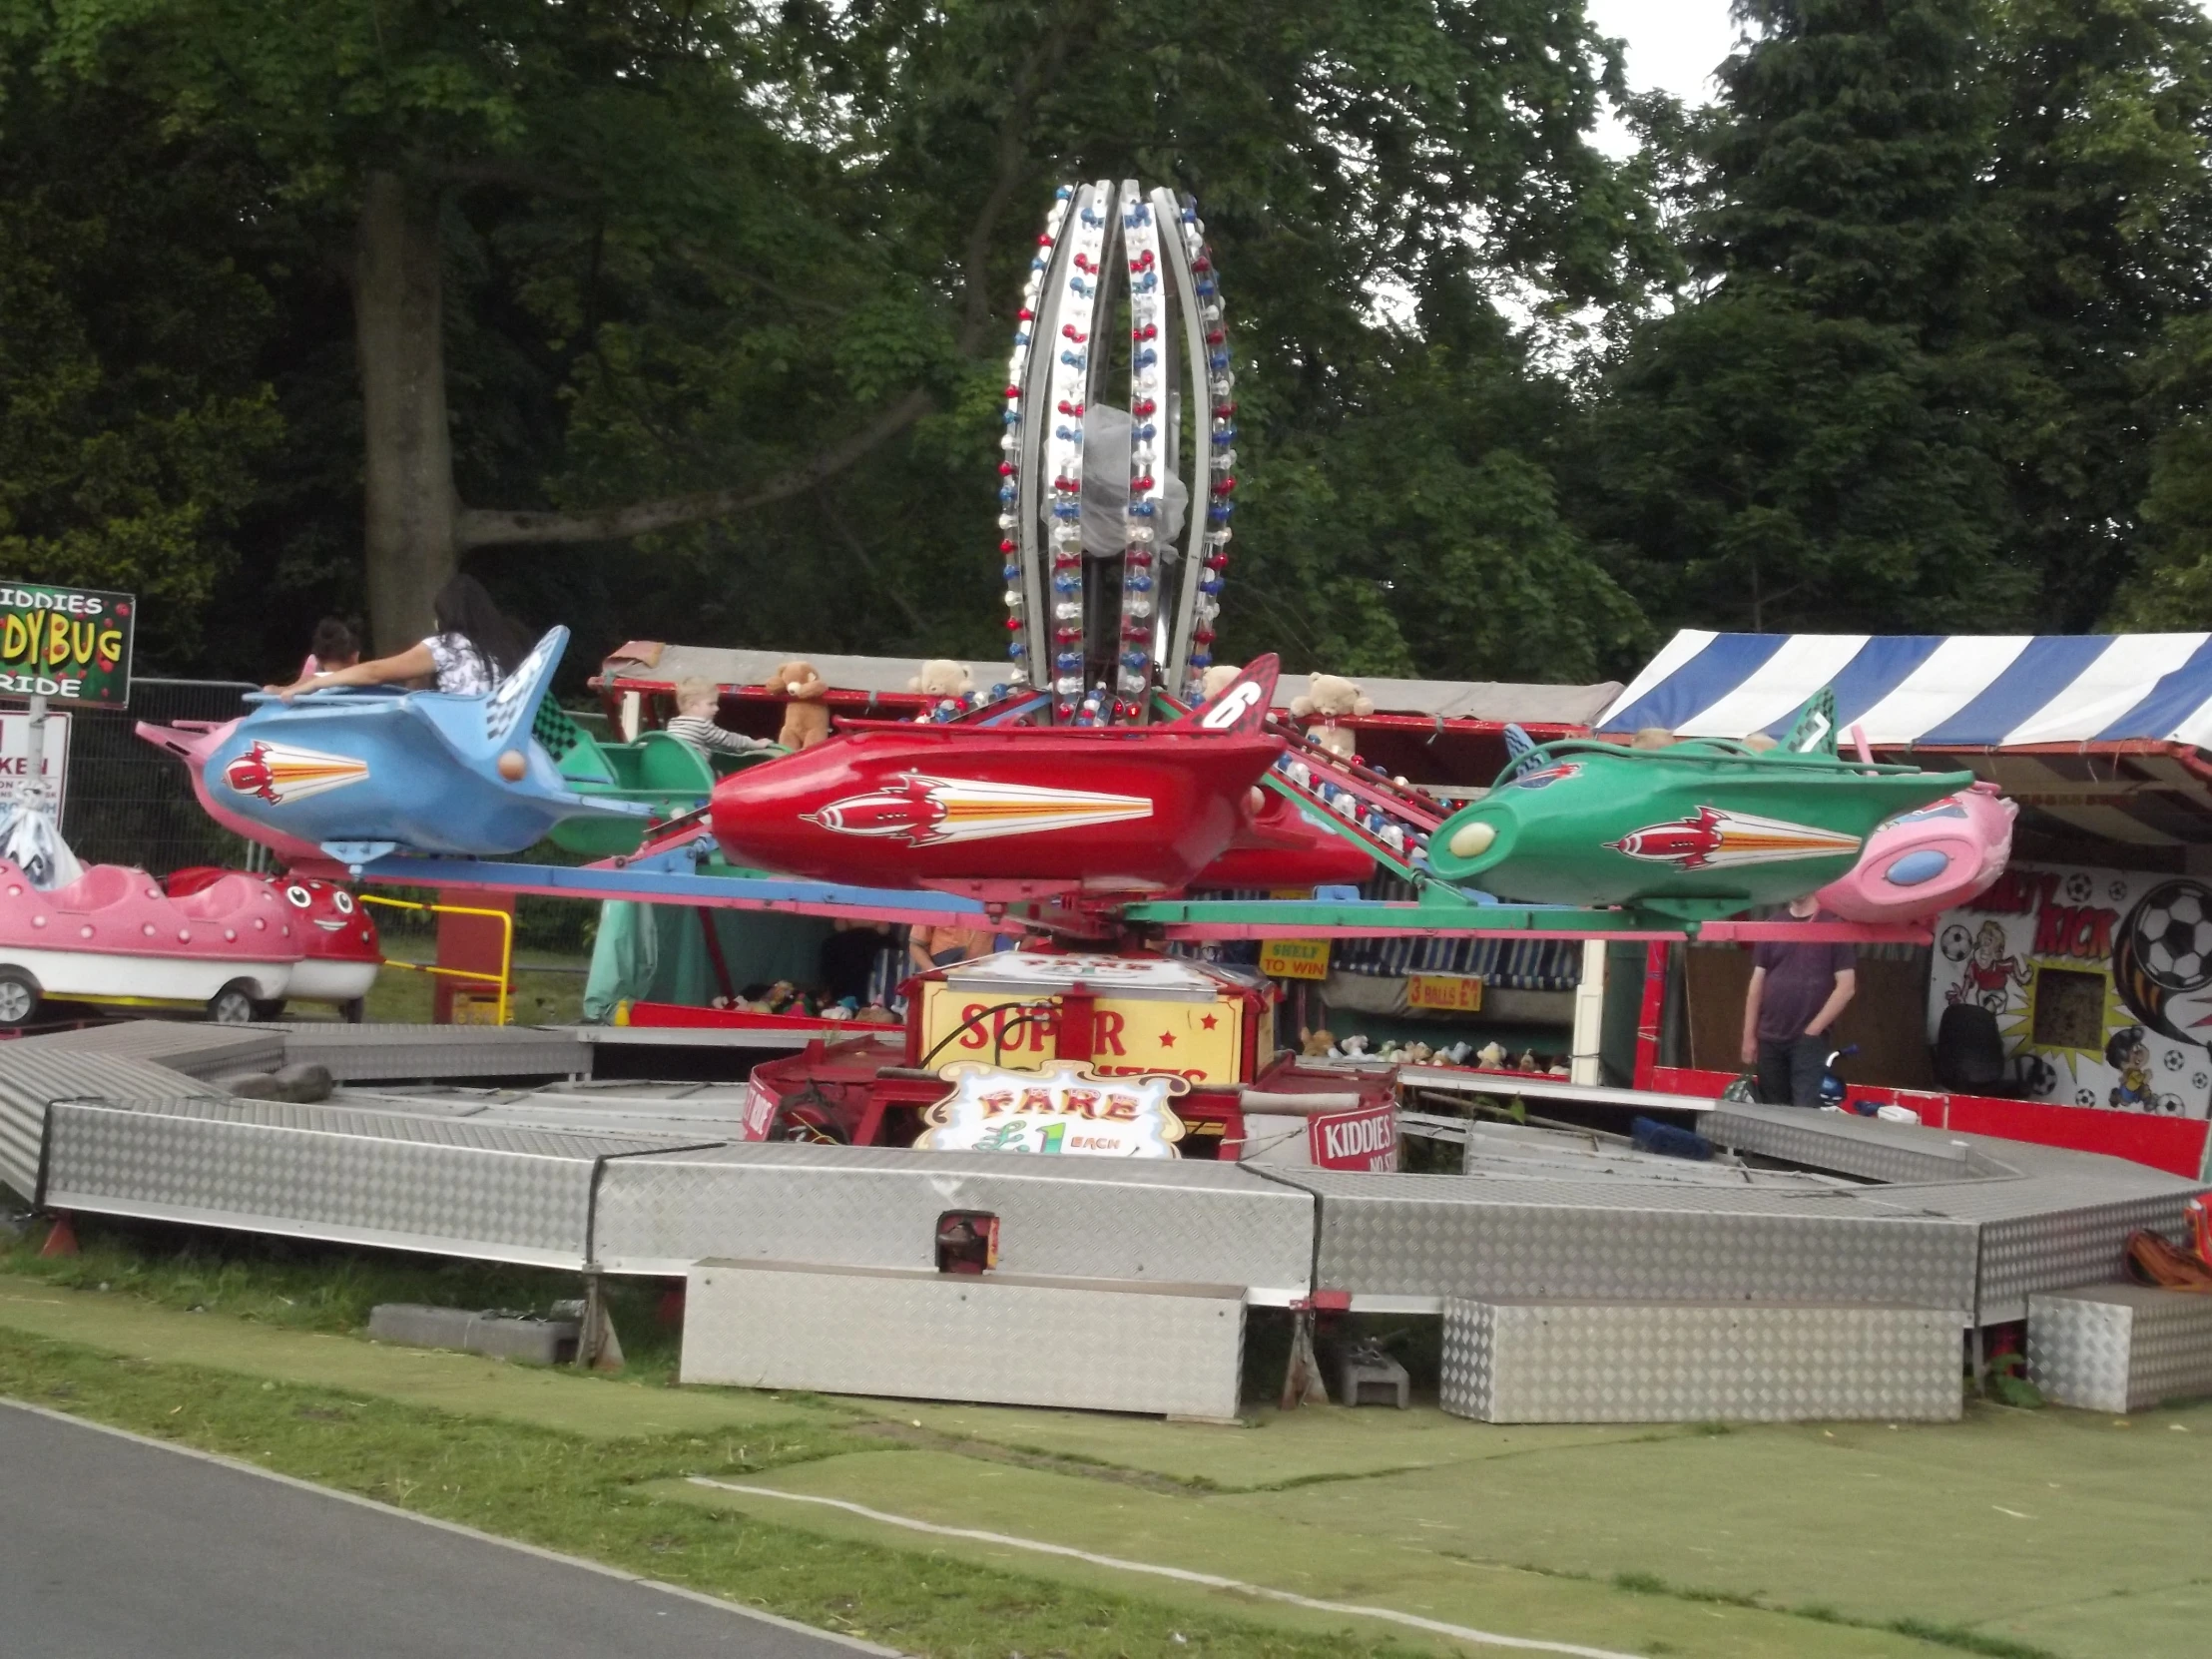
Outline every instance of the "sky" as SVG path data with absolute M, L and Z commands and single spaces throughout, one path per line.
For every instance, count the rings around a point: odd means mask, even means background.
M 1586 0 L 1586 13 L 1601 33 L 1626 41 L 1626 74 L 1632 89 L 1661 88 L 1692 104 L 1707 101 L 1715 92 L 1709 80 L 1710 72 L 1732 51 L 1737 31 L 1729 16 L 1730 0 Z

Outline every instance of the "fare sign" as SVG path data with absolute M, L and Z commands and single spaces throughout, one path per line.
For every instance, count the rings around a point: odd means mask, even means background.
M 124 707 L 128 704 L 136 606 L 135 597 L 122 593 L 0 582 L 0 696 L 36 697 L 89 706 Z
M 946 1067 L 941 1075 L 954 1085 L 952 1092 L 923 1111 L 926 1128 L 913 1144 L 919 1149 L 1159 1159 L 1178 1157 L 1185 1126 L 1168 1102 L 1189 1087 L 1182 1078 L 1101 1076 L 1087 1068 L 1065 1062 L 1041 1072 L 1018 1072 L 965 1064 Z

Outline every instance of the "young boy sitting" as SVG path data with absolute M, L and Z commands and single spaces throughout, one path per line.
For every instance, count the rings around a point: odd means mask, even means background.
M 721 728 L 714 719 L 721 698 L 716 683 L 702 678 L 691 678 L 679 683 L 675 689 L 676 715 L 667 723 L 666 732 L 689 745 L 711 761 L 715 755 L 742 756 L 786 753 L 776 744 Z

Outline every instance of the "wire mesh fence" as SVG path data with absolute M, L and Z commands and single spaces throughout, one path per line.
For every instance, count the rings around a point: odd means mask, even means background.
M 250 683 L 141 677 L 134 680 L 129 710 L 72 710 L 61 830 L 70 846 L 84 862 L 142 866 L 160 877 L 198 863 L 261 871 L 276 867 L 270 850 L 219 826 L 198 803 L 186 765 L 135 735 L 139 722 L 165 726 L 191 722 L 221 724 L 247 713 L 246 696 L 262 689 Z M 518 950 L 569 955 L 589 951 L 598 905 L 566 899 L 523 897 L 517 903 L 515 942 Z M 389 952 L 415 960 L 435 956 L 435 917 L 384 908 L 376 916 Z M 549 846 L 519 855 L 515 861 L 581 862 Z M 393 896 L 432 901 L 437 895 L 428 889 L 383 888 Z
M 64 838 L 84 862 L 135 864 L 162 876 L 194 863 L 258 869 L 271 867 L 268 851 L 216 824 L 197 803 L 185 764 L 136 736 L 136 724 L 222 723 L 246 713 L 245 695 L 261 688 L 246 683 L 140 678 L 133 683 L 129 710 L 73 710 L 61 824 Z

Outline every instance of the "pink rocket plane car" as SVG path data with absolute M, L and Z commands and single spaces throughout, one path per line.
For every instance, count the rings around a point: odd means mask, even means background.
M 2009 857 L 2016 805 L 2002 798 L 1995 785 L 1983 781 L 1924 808 L 1886 821 L 1870 837 L 1865 851 L 1849 873 L 1819 890 L 1817 897 L 1824 907 L 1845 919 L 1869 922 L 1896 922 L 1922 918 L 1962 903 L 1986 889 L 2002 871 Z
M 264 883 L 292 910 L 294 920 L 302 923 L 303 956 L 293 969 L 283 1000 L 334 1003 L 349 1020 L 359 1021 L 364 999 L 383 961 L 378 930 L 366 906 L 341 884 L 297 873 L 267 875 L 228 871 L 212 866 L 192 866 L 175 871 L 163 884 L 173 898 L 197 893 L 232 875 Z M 271 1002 L 258 1011 L 264 1017 L 275 1017 L 282 1002 Z
M 285 997 L 304 950 L 305 922 L 261 878 L 228 872 L 191 894 L 173 897 L 145 870 L 110 864 L 89 865 L 77 880 L 54 890 L 39 890 L 14 863 L 0 858 L 0 1027 L 18 1027 L 32 1019 L 43 1001 L 54 998 L 114 1005 L 204 1008 L 209 1018 L 228 1023 L 250 1022 L 260 1007 Z

